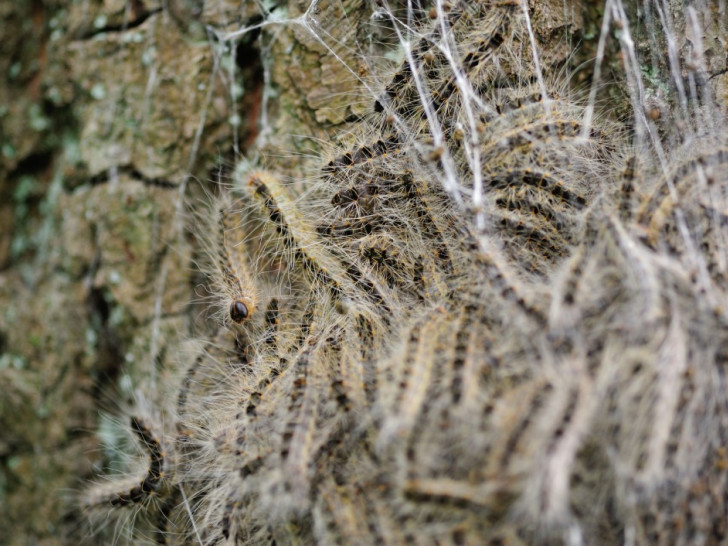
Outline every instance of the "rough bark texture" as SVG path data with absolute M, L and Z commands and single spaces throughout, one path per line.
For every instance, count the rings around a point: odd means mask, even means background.
M 249 33 L 234 46 L 212 39 L 211 28 L 223 34 L 264 19 L 255 2 L 172 0 L 93 0 L 69 2 L 12 0 L 0 4 L 0 72 L 6 76 L 0 84 L 0 514 L 0 536 L 5 544 L 58 544 L 87 535 L 74 501 L 75 492 L 108 461 L 98 447 L 99 410 L 112 412 L 138 401 L 138 388 L 148 397 L 165 394 L 155 387 L 178 362 L 181 341 L 194 336 L 199 315 L 200 279 L 195 270 L 196 241 L 189 231 L 193 209 L 204 209 L 200 195 L 214 189 L 214 180 L 241 156 L 252 163 L 299 178 L 347 143 L 349 124 L 371 106 L 371 98 L 347 67 L 363 76 L 395 67 L 385 54 L 397 48 L 393 36 L 371 37 L 372 1 L 320 2 L 316 15 L 335 51 L 325 47 L 301 24 L 274 24 Z M 532 18 L 547 76 L 594 53 L 602 10 L 592 2 L 531 1 Z M 725 22 L 705 21 L 703 41 L 718 98 L 728 102 Z M 628 108 L 618 85 L 604 90 L 617 116 Z M 292 0 L 276 9 L 292 20 L 308 8 L 308 2 Z M 370 45 L 372 64 L 366 64 L 354 45 Z M 655 56 L 656 89 L 665 57 Z M 579 56 L 566 60 L 576 42 L 583 42 Z M 618 74 L 620 60 L 609 57 L 607 66 Z M 577 73 L 576 78 L 589 82 L 589 69 Z M 676 14 L 683 3 L 672 1 Z

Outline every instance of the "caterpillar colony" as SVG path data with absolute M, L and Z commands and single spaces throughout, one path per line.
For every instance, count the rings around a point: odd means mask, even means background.
M 723 544 L 728 542 L 728 134 L 701 39 L 703 27 L 728 21 L 724 2 L 686 2 L 684 11 L 672 14 L 661 0 L 643 0 L 638 6 L 607 0 L 590 87 L 576 100 L 567 83 L 544 78 L 529 5 L 519 0 L 442 1 L 391 6 L 383 0 L 375 8 L 402 42 L 402 62 L 381 86 L 365 81 L 372 107 L 353 130 L 354 146 L 326 159 L 303 192 L 284 177 L 240 163 L 232 186 L 207 218 L 214 292 L 218 296 L 217 333 L 183 369 L 167 406 L 130 418 L 130 426 L 145 454 L 136 475 L 89 488 L 81 502 L 96 521 L 114 521 L 115 538 L 136 543 L 211 544 Z M 607 47 L 618 49 L 630 114 L 624 119 L 599 111 L 600 77 Z M 646 25 L 649 42 L 663 45 L 670 56 L 659 98 L 645 79 L 643 52 L 631 37 L 636 24 Z M 314 9 L 290 23 L 313 29 Z

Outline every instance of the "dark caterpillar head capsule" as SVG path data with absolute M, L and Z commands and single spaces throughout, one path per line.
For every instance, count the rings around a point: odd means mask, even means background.
M 247 305 L 243 301 L 239 300 L 235 300 L 230 307 L 230 318 L 236 323 L 241 323 L 248 318 L 249 314 L 249 310 Z

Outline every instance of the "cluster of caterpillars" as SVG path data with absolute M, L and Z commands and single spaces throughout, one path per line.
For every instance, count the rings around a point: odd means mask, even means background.
M 520 544 L 721 543 L 728 540 L 728 378 L 728 322 L 725 287 L 728 241 L 728 155 L 717 123 L 689 134 L 673 160 L 658 165 L 638 147 L 627 160 L 625 138 L 604 122 L 583 123 L 583 110 L 538 80 L 531 63 L 518 56 L 530 48 L 526 15 L 516 1 L 436 3 L 431 31 L 415 44 L 361 126 L 370 139 L 324 164 L 316 186 L 299 198 L 286 182 L 267 172 L 238 173 L 240 183 L 216 216 L 213 272 L 219 297 L 218 334 L 181 375 L 175 407 L 164 409 L 175 429 L 156 432 L 140 417 L 131 426 L 150 456 L 146 474 L 132 487 L 91 492 L 87 504 L 94 509 L 138 505 L 157 512 L 153 538 L 160 542 L 218 544 Z M 467 197 L 482 193 L 482 205 L 470 208 Z M 440 182 L 455 177 L 456 188 Z

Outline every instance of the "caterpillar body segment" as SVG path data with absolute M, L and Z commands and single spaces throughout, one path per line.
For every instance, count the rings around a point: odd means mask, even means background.
M 91 514 L 101 513 L 108 518 L 109 510 L 113 509 L 112 515 L 120 519 L 119 524 L 128 528 L 120 528 L 121 533 L 118 538 L 129 537 L 134 525 L 151 522 L 146 521 L 146 511 L 153 512 L 155 507 L 162 505 L 165 497 L 169 494 L 170 477 L 175 471 L 172 453 L 167 452 L 168 444 L 159 434 L 159 432 L 149 419 L 139 416 L 132 416 L 129 422 L 130 428 L 145 454 L 144 475 L 132 478 L 126 477 L 95 485 L 85 492 L 80 501 L 82 508 Z
M 369 278 L 361 269 L 358 264 L 346 261 L 334 251 L 325 252 L 329 247 L 298 213 L 293 202 L 281 185 L 274 177 L 263 173 L 257 173 L 250 176 L 247 183 L 251 193 L 251 198 L 256 200 L 275 228 L 281 245 L 290 255 L 291 262 L 306 273 L 307 280 L 313 287 L 320 287 L 327 291 L 332 300 L 345 304 L 370 306 L 374 304 L 381 307 L 380 316 L 386 318 L 389 307 L 386 300 L 389 295 L 384 291 L 379 283 Z M 357 301 L 350 301 L 351 297 L 357 297 Z
M 229 312 L 229 317 L 233 323 L 240 324 L 246 321 L 256 310 L 257 300 L 256 289 L 251 277 L 244 251 L 241 247 L 245 242 L 245 236 L 239 226 L 234 225 L 234 218 L 232 209 L 222 209 L 220 213 L 220 268 L 223 279 L 231 294 L 231 300 Z

